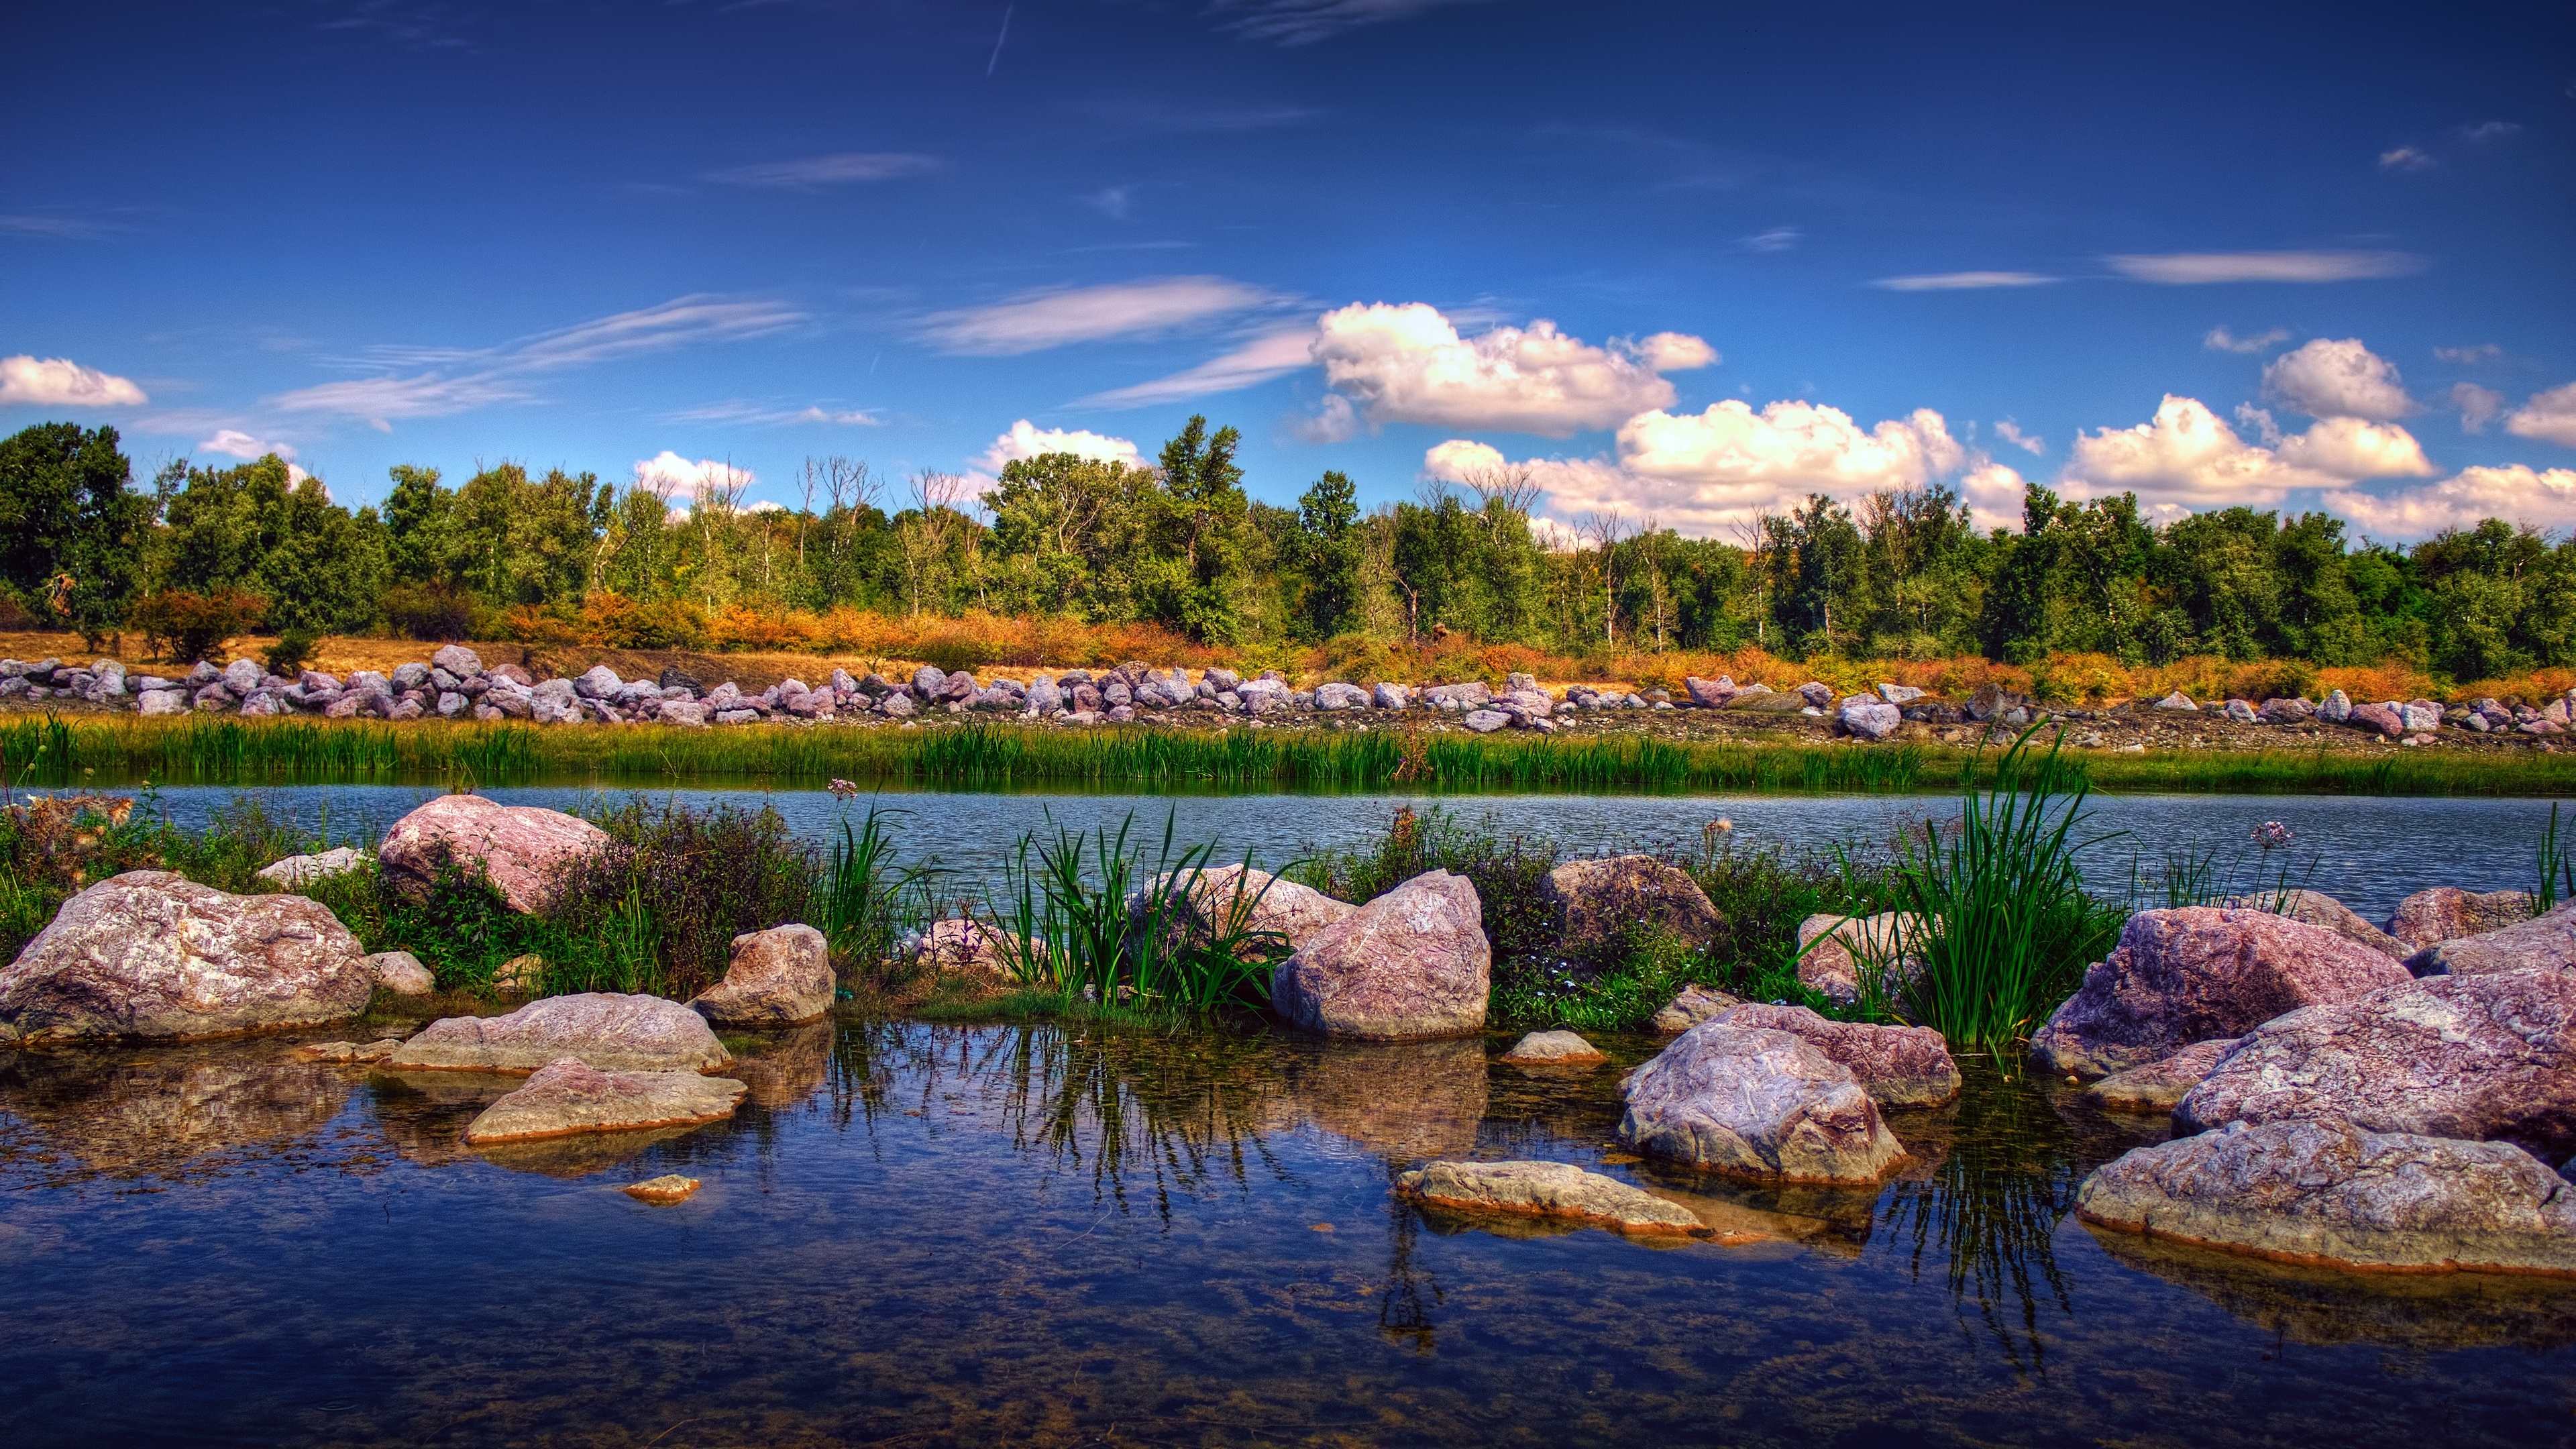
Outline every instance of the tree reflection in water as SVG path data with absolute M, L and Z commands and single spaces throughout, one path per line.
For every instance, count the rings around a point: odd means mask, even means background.
M 1967 1060 L 1961 1099 L 1943 1114 L 1923 1114 L 1921 1124 L 1898 1121 L 1896 1130 L 1918 1157 L 1936 1158 L 1928 1173 L 1892 1184 L 1885 1201 L 1890 1235 L 1904 1252 L 1909 1237 L 1911 1269 L 1919 1280 L 1928 1258 L 1945 1258 L 1950 1290 L 1962 1304 L 1972 1296 L 1988 1332 L 2015 1367 L 2036 1373 L 2045 1371 L 2045 1341 L 2039 1329 L 2043 1305 L 2072 1317 L 2072 1292 L 2054 1257 L 2053 1236 L 2089 1166 L 2075 1133 L 2030 1084 L 2006 1080 L 1981 1061 Z
M 1445 1300 L 1437 1279 L 1426 1269 L 1418 1269 L 1413 1260 L 1422 1221 L 1420 1210 L 1392 1192 L 1395 1177 L 1405 1164 L 1390 1160 L 1385 1167 L 1390 1189 L 1386 1201 L 1389 1241 L 1389 1273 L 1380 1295 L 1379 1331 L 1391 1342 L 1409 1343 L 1418 1355 L 1430 1357 L 1436 1348 L 1436 1328 L 1431 1309 Z

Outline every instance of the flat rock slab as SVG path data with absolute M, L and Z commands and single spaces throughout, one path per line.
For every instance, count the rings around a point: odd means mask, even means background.
M 2054 1072 L 2090 1079 L 2159 1061 L 2193 1042 L 2239 1036 L 2281 1014 L 2306 1006 L 2344 1000 L 2412 979 L 2405 965 L 2330 930 L 2264 911 L 2192 907 L 2138 912 L 2125 925 L 2117 950 L 2087 969 L 2082 987 L 2033 1035 L 2032 1057 Z
M 2541 917 L 2526 919 L 2498 930 L 2437 942 L 2408 959 L 2406 966 L 2414 975 L 2485 975 L 2522 971 L 2576 968 L 2576 902 L 2570 902 Z
M 2199 1085 L 2242 1038 L 2227 1038 L 2195 1043 L 2168 1057 L 2100 1079 L 2085 1093 L 2086 1099 L 2104 1110 L 2168 1115 L 2195 1086 Z
M 621 1190 L 638 1200 L 657 1205 L 667 1205 L 684 1201 L 691 1196 L 703 1185 L 700 1180 L 677 1174 L 666 1174 L 661 1176 L 628 1185 Z
M 731 943 L 730 963 L 725 977 L 688 1004 L 714 1025 L 756 1030 L 776 1029 L 818 1020 L 830 1011 L 837 988 L 826 940 L 818 930 L 804 924 L 790 924 L 736 936 Z
M 1713 1020 L 1692 1028 L 1629 1077 L 1622 1090 L 1627 1103 L 1619 1134 L 1642 1151 L 1716 1173 L 1768 1181 L 1858 1185 L 1876 1182 L 1907 1155 L 1853 1074 L 1812 1044 L 1788 1032 L 1740 1027 Z
M 341 1041 L 305 1045 L 296 1049 L 296 1054 L 300 1059 L 335 1064 L 370 1064 L 386 1060 L 401 1046 L 400 1038 L 384 1038 L 364 1044 Z
M 1803 1039 L 1849 1070 L 1872 1100 L 1883 1108 L 1933 1106 L 1958 1096 L 1963 1080 L 1939 1032 L 1930 1028 L 1832 1021 L 1805 1007 L 1745 1003 L 1715 1019 L 1734 1026 L 1785 1031 Z
M 429 1024 L 386 1063 L 393 1070 L 441 1070 L 530 1074 L 562 1057 L 575 1056 L 598 1070 L 702 1072 L 722 1067 L 732 1060 L 703 1017 L 682 1004 L 651 996 L 587 993 L 538 1000 L 502 1016 L 445 1018 Z
M 2287 1014 L 2250 1032 L 2175 1108 L 2177 1130 L 2203 1131 L 2234 1123 L 2341 1117 L 2366 1130 L 2515 1143 L 2555 1163 L 2576 1152 L 2576 973 L 2549 971 L 2430 978 Z
M 1631 1234 L 1698 1236 L 1707 1231 L 1699 1217 L 1686 1208 L 1609 1177 L 1562 1163 L 1527 1161 L 1485 1162 L 1436 1161 L 1397 1176 L 1397 1194 L 1425 1207 L 1470 1214 L 1490 1214 L 1570 1220 Z
M 1499 1059 L 1505 1062 L 1526 1066 L 1591 1066 L 1607 1061 L 1605 1055 L 1580 1035 L 1570 1031 L 1556 1030 L 1530 1033 Z
M 340 1021 L 361 1012 L 374 989 L 361 944 L 326 907 L 299 895 L 235 896 L 163 871 L 133 871 L 116 876 L 75 894 L 0 975 L 0 1041 L 41 1042 L 112 1039 L 187 1040 Z
M 2137 1149 L 2096 1171 L 2078 1188 L 2077 1213 L 2095 1225 L 2278 1261 L 2324 1267 L 2412 1273 L 2474 1271 L 2576 1277 L 2576 1189 L 2520 1147 L 2405 1134 L 2369 1132 L 2341 1120 L 2308 1120 L 2246 1125 Z
M 454 794 L 432 800 L 399 819 L 387 832 L 377 855 L 388 884 L 414 899 L 426 894 L 443 869 L 471 872 L 479 868 L 513 911 L 532 912 L 543 906 L 557 874 L 570 864 L 607 846 L 610 837 L 590 822 L 557 810 L 505 806 L 480 795 Z
M 1437 870 L 1412 878 L 1322 930 L 1273 971 L 1272 1008 L 1293 1024 L 1324 1035 L 1365 1040 L 1399 1040 L 1470 1034 L 1483 1028 L 1490 987 L 1491 957 L 1476 889 L 1463 877 Z
M 353 847 L 343 846 L 313 854 L 289 856 L 260 869 L 256 876 L 290 891 L 320 880 L 359 869 L 367 861 L 364 853 Z
M 522 1087 L 493 1103 L 468 1126 L 464 1140 L 470 1145 L 531 1141 L 592 1133 L 617 1132 L 695 1125 L 730 1117 L 747 1089 L 741 1082 L 684 1071 L 601 1071 L 574 1057 L 560 1057 L 539 1068 Z

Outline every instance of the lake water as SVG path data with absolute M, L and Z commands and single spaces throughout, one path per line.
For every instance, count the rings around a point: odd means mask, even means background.
M 0 1258 L 10 1325 L 0 1344 L 11 1444 L 1208 1445 L 2064 1444 L 2476 1446 L 2565 1442 L 2576 1417 L 2576 1286 L 2510 1279 L 2350 1277 L 2156 1249 L 2076 1223 L 2067 1208 L 2082 1173 L 2164 1128 L 2096 1113 L 2057 1088 L 1997 1082 L 1979 1065 L 1960 1104 L 1890 1117 L 1914 1157 L 1882 1191 L 1762 1190 L 1656 1169 L 1613 1151 L 1616 1075 L 1652 1046 L 1614 1041 L 1611 1069 L 1540 1077 L 1488 1060 L 1499 1040 L 1356 1048 L 1249 1030 L 1160 1033 L 847 1021 L 804 1029 L 740 1066 L 754 1092 L 735 1120 L 696 1131 L 469 1152 L 460 1130 L 508 1081 L 442 1074 L 405 1080 L 292 1061 L 282 1040 L 0 1057 Z M 1760 1243 L 1648 1247 L 1607 1234 L 1423 1216 L 1391 1197 L 1390 1175 L 1424 1156 L 1570 1160 L 1647 1186 Z M 706 1182 L 685 1205 L 647 1207 L 615 1189 L 672 1170 Z
M 1350 848 L 1376 839 L 1398 804 L 1443 811 L 1460 822 L 1502 835 L 1551 839 L 1572 853 L 1673 846 L 1697 851 L 1706 822 L 1726 817 L 1738 848 L 1865 846 L 1958 811 L 1948 796 L 1263 795 L 895 794 L 843 802 L 821 791 L 662 791 L 645 798 L 701 806 L 718 802 L 774 807 L 799 835 L 825 840 L 874 802 L 900 812 L 899 853 L 908 860 L 933 859 L 969 880 L 989 875 L 1019 834 L 1062 826 L 1090 830 L 1135 816 L 1135 836 L 1159 841 L 1167 813 L 1180 847 L 1215 840 L 1225 861 L 1248 854 L 1273 867 L 1320 849 Z M 2532 800 L 2173 795 L 2095 797 L 2087 835 L 2109 836 L 2086 854 L 2087 872 L 2101 890 L 2124 890 L 2133 861 L 2153 870 L 2170 850 L 2219 851 L 2249 883 L 2258 866 L 2248 832 L 2268 820 L 2289 825 L 2296 843 L 2261 869 L 2269 881 L 2289 869 L 2289 883 L 2332 893 L 2366 915 L 2383 919 L 2407 893 L 2441 884 L 2484 890 L 2530 887 L 2549 802 Z M 332 836 L 372 845 L 391 822 L 439 791 L 410 786 L 283 787 L 256 793 L 309 823 L 328 817 Z M 241 791 L 207 787 L 166 789 L 159 796 L 174 821 L 195 825 Z M 544 787 L 485 791 L 505 803 L 575 808 L 625 795 Z

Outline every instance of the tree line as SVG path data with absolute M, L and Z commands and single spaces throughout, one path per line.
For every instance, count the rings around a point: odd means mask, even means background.
M 162 632 L 190 609 L 279 631 L 521 639 L 552 625 L 628 648 L 699 643 L 712 620 L 853 609 L 893 615 L 989 613 L 1160 625 L 1201 644 L 1408 642 L 1454 633 L 1568 654 L 1761 648 L 1784 658 L 1984 657 L 2021 664 L 2063 653 L 2102 653 L 2134 666 L 2201 654 L 2347 665 L 2402 659 L 2467 681 L 2576 662 L 2576 544 L 2494 518 L 2408 547 L 2349 538 L 2337 518 L 2230 507 L 2153 525 L 2130 495 L 2073 503 L 2031 486 L 2020 531 L 1982 530 L 1946 485 L 1873 494 L 1850 506 L 1819 494 L 1722 539 L 1689 539 L 1650 520 L 1593 515 L 1570 530 L 1533 517 L 1541 496 L 1524 469 L 1504 468 L 1419 486 L 1415 498 L 1362 511 L 1352 479 L 1328 470 L 1287 507 L 1245 494 L 1236 431 L 1193 417 L 1149 465 L 1054 454 L 1011 462 L 980 497 L 964 477 L 930 471 L 891 481 L 849 457 L 808 458 L 793 480 L 797 507 L 753 504 L 722 474 L 691 498 L 658 483 L 495 463 L 452 485 L 437 469 L 395 466 L 384 503 L 350 510 L 275 455 L 224 468 L 177 460 L 138 485 L 114 429 L 43 423 L 0 441 L 0 594 L 10 608 L 97 639 L 126 627 Z

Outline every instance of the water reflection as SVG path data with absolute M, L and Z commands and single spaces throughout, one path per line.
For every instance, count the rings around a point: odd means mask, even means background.
M 2356 1274 L 2285 1266 L 2087 1226 L 2091 1237 L 2120 1265 L 2200 1294 L 2232 1315 L 2264 1329 L 2280 1343 L 2319 1346 L 2359 1343 L 2431 1351 L 2507 1346 L 2542 1352 L 2576 1343 L 2576 1284 L 2498 1275 Z
M 0 1163 L 54 1166 L 43 1178 L 53 1184 L 85 1177 L 199 1179 L 226 1171 L 250 1148 L 269 1156 L 310 1141 L 341 1109 L 350 1091 L 345 1071 L 298 1060 L 273 1039 L 193 1045 L 0 1052 L 0 1114 L 16 1119 L 21 1129 L 0 1140 Z

